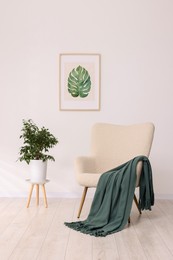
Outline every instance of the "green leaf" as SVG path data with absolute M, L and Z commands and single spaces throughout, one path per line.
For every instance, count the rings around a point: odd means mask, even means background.
M 73 69 L 69 74 L 68 81 L 68 92 L 74 97 L 79 97 L 83 98 L 87 97 L 91 89 L 91 81 L 90 76 L 87 70 L 81 66 L 79 65 L 78 67 Z

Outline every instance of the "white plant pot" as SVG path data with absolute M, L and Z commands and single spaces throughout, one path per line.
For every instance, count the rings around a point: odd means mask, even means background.
M 30 178 L 31 182 L 40 183 L 45 182 L 46 178 L 47 168 L 47 161 L 43 162 L 42 160 L 31 160 L 29 164 Z

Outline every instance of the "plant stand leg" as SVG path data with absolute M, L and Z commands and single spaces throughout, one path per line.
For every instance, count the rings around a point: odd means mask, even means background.
M 44 197 L 44 202 L 46 209 L 48 207 L 46 193 L 45 186 L 46 185 L 42 184 L 42 188 Z
M 34 188 L 34 184 L 32 184 L 30 190 L 30 192 L 28 198 L 27 205 L 27 209 L 29 207 L 32 194 L 33 188 Z
M 39 203 L 39 184 L 36 184 L 36 204 L 38 207 Z

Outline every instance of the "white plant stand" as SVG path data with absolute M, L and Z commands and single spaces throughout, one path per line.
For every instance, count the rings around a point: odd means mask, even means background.
M 47 180 L 47 179 L 43 182 L 33 182 L 29 179 L 25 180 L 31 184 L 28 198 L 26 207 L 28 208 L 30 204 L 31 199 L 34 186 L 36 187 L 36 204 L 38 207 L 39 203 L 39 186 L 41 186 L 42 187 L 44 202 L 45 207 L 47 208 L 48 206 L 46 194 L 45 184 L 49 182 L 51 180 Z

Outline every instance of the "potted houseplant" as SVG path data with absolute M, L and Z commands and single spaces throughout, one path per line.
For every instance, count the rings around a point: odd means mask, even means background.
M 23 145 L 20 149 L 19 155 L 20 154 L 19 160 L 21 161 L 25 161 L 30 167 L 30 180 L 33 182 L 43 182 L 46 180 L 47 162 L 49 160 L 55 161 L 54 157 L 49 154 L 48 153 L 50 148 L 54 147 L 58 142 L 57 138 L 54 137 L 47 128 L 44 127 L 40 128 L 30 119 L 28 120 L 23 120 L 23 126 L 21 131 L 22 133 L 19 137 L 23 139 Z

